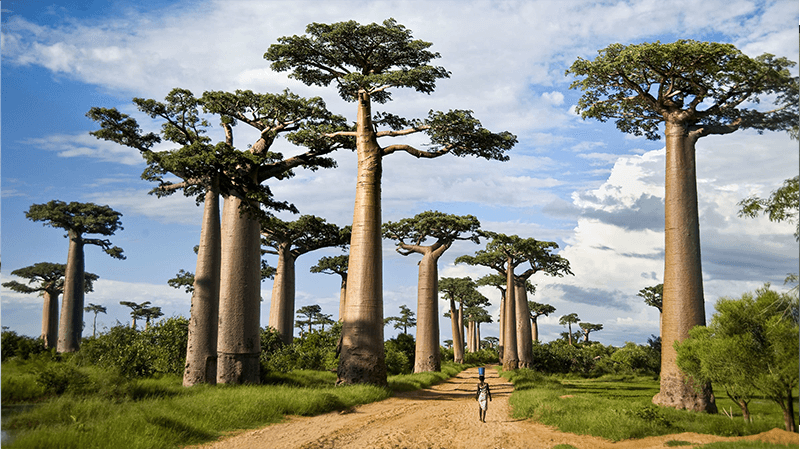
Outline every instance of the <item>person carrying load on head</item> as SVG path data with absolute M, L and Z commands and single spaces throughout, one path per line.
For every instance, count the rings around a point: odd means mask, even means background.
M 477 388 L 476 398 L 479 403 L 479 417 L 481 422 L 485 422 L 486 411 L 488 407 L 488 402 L 492 400 L 489 385 L 484 381 L 485 377 L 485 368 L 481 367 L 479 370 L 479 378 L 480 382 L 478 383 Z

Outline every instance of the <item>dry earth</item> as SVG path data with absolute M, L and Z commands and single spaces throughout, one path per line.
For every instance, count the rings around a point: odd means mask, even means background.
M 579 449 L 648 449 L 663 448 L 666 441 L 677 440 L 700 444 L 722 441 L 753 440 L 785 444 L 798 444 L 798 435 L 777 429 L 757 435 L 736 438 L 687 433 L 614 442 L 597 437 L 568 434 L 529 420 L 510 419 L 508 399 L 514 387 L 492 369 L 486 370 L 487 381 L 491 386 L 493 401 L 490 403 L 485 424 L 479 421 L 474 391 L 477 381 L 477 368 L 462 371 L 457 377 L 428 389 L 398 394 L 386 400 L 356 407 L 345 413 L 335 412 L 313 417 L 291 417 L 282 423 L 228 437 L 194 449 L 247 449 L 268 448 L 287 449 L 348 448 L 361 449 L 368 448 L 441 449 L 512 448 L 549 449 L 559 444 L 569 444 Z

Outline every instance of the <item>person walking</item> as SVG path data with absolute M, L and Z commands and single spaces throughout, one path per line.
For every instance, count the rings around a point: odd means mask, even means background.
M 479 403 L 479 418 L 481 422 L 485 423 L 486 412 L 488 407 L 488 402 L 492 400 L 491 396 L 491 392 L 489 386 L 485 381 L 484 370 L 485 370 L 482 366 L 479 370 L 479 382 L 477 388 L 476 398 Z

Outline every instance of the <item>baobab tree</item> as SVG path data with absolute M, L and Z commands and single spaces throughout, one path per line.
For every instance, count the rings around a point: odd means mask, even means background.
M 663 314 L 662 310 L 663 306 L 663 284 L 658 284 L 658 285 L 646 287 L 640 290 L 637 294 L 637 296 L 642 297 L 646 305 L 657 308 L 659 312 L 659 336 L 661 335 Z
M 660 391 L 653 399 L 655 404 L 700 411 L 717 411 L 710 385 L 696 387 L 677 367 L 674 343 L 687 338 L 690 329 L 705 322 L 696 180 L 696 142 L 704 136 L 729 134 L 741 129 L 772 130 L 788 130 L 796 126 L 798 110 L 798 82 L 787 70 L 795 64 L 785 58 L 767 54 L 752 59 L 730 44 L 679 40 L 673 43 L 613 44 L 601 50 L 594 60 L 577 59 L 566 73 L 578 78 L 570 87 L 584 90 L 576 109 L 584 119 L 593 118 L 603 121 L 614 119 L 619 130 L 653 140 L 661 139 L 659 127 L 663 122 L 666 141 L 664 316 L 662 324 L 662 353 Z M 776 107 L 770 110 L 761 109 L 761 98 L 774 99 Z
M 479 244 L 478 230 L 481 226 L 477 218 L 471 215 L 461 216 L 434 211 L 425 211 L 411 218 L 403 219 L 396 222 L 388 222 L 383 225 L 383 236 L 397 241 L 397 252 L 405 256 L 416 253 L 422 255 L 422 259 L 419 263 L 417 302 L 417 316 L 418 322 L 415 349 L 415 361 L 414 372 L 440 371 L 441 365 L 439 354 L 438 260 L 456 240 L 469 240 Z M 433 240 L 429 245 L 423 245 L 427 240 Z
M 345 307 L 347 281 L 348 255 L 342 255 L 338 256 L 325 256 L 319 259 L 318 263 L 310 268 L 310 272 L 315 273 L 334 274 L 339 275 L 341 279 L 340 290 L 339 315 L 339 321 L 342 321 L 342 313 Z
M 599 331 L 603 329 L 603 324 L 598 324 L 583 322 L 579 322 L 579 326 L 582 332 L 584 340 L 584 344 L 589 342 L 589 336 L 591 332 Z
M 151 322 L 152 321 L 159 318 L 164 315 L 160 307 L 155 306 L 153 307 L 147 307 L 142 310 L 142 315 L 146 322 L 145 325 L 145 329 L 149 329 Z
M 74 352 L 79 349 L 83 325 L 83 313 L 85 288 L 84 251 L 85 244 L 99 246 L 105 253 L 114 258 L 124 260 L 123 249 L 112 245 L 109 239 L 87 238 L 85 234 L 98 234 L 104 236 L 109 236 L 122 229 L 120 218 L 122 214 L 107 206 L 101 206 L 93 203 L 65 202 L 56 199 L 44 204 L 32 204 L 25 216 L 32 221 L 42 221 L 44 225 L 66 230 L 69 243 L 67 262 L 65 267 L 63 296 L 58 335 L 57 352 Z
M 528 302 L 532 327 L 532 341 L 539 341 L 538 322 L 538 317 L 543 316 L 548 316 L 550 314 L 555 312 L 556 308 L 551 305 L 547 304 L 542 304 L 529 300 Z
M 449 303 L 449 311 L 444 316 L 451 318 L 451 326 L 453 338 L 454 358 L 454 363 L 463 363 L 464 357 L 464 350 L 465 338 L 463 327 L 463 320 L 465 303 L 478 295 L 483 296 L 477 290 L 477 285 L 470 277 L 456 278 L 440 278 L 438 284 L 439 291 Z M 460 303 L 456 308 L 456 302 Z
M 143 135 L 135 120 L 113 109 L 94 108 L 88 115 L 102 125 L 93 135 L 138 149 L 149 163 L 142 177 L 160 184 L 153 192 L 162 196 L 183 189 L 184 193 L 206 202 L 194 289 L 193 301 L 184 385 L 218 381 L 225 383 L 256 383 L 258 379 L 260 275 L 259 219 L 263 217 L 263 209 L 296 211 L 293 205 L 275 200 L 268 186 L 262 184 L 269 179 L 284 179 L 293 176 L 292 168 L 303 167 L 313 169 L 336 165 L 326 154 L 340 148 L 353 146 L 347 138 L 323 138 L 320 134 L 345 128 L 344 119 L 330 113 L 320 98 L 305 99 L 286 91 L 279 94 L 261 94 L 250 91 L 222 92 L 205 92 L 199 100 L 187 89 L 174 89 L 163 102 L 135 98 L 134 102 L 141 111 L 161 121 L 163 139 L 182 145 L 179 149 L 169 152 L 155 152 L 151 149 L 162 137 L 152 133 Z M 260 137 L 244 151 L 234 147 L 233 128 L 237 123 L 244 123 L 258 130 Z M 209 123 L 200 117 L 200 109 L 219 116 L 226 140 L 213 145 L 204 133 Z M 281 133 L 291 142 L 309 148 L 305 153 L 284 159 L 282 154 L 270 151 L 270 147 Z M 168 172 L 181 178 L 182 182 L 172 183 L 162 177 Z M 219 195 L 226 199 L 220 220 Z
M 569 313 L 571 314 L 564 315 L 559 318 L 559 324 L 563 326 L 568 326 L 568 341 L 570 345 L 573 345 L 573 334 L 571 329 L 571 325 L 580 322 L 579 316 L 575 313 Z
M 139 318 L 146 318 L 146 313 L 145 311 L 151 303 L 150 301 L 145 301 L 141 303 L 137 303 L 132 301 L 120 301 L 119 303 L 124 306 L 129 307 L 131 310 L 130 314 L 132 318 L 131 328 L 136 330 L 136 323 Z
M 331 223 L 327 223 L 325 219 L 311 215 L 304 215 L 290 222 L 273 217 L 264 218 L 261 224 L 262 246 L 268 247 L 265 253 L 279 256 L 272 290 L 269 320 L 269 326 L 277 331 L 285 344 L 291 343 L 293 339 L 295 294 L 295 265 L 297 258 L 304 254 L 318 249 L 335 246 L 345 247 L 350 237 L 349 227 L 341 228 Z
M 504 369 L 529 368 L 533 362 L 530 314 L 527 297 L 529 278 L 539 272 L 561 277 L 571 273 L 568 260 L 551 252 L 559 247 L 555 242 L 543 242 L 531 238 L 523 239 L 516 235 L 509 236 L 504 234 L 485 231 L 481 231 L 481 235 L 490 239 L 486 245 L 486 249 L 477 251 L 474 256 L 459 256 L 455 262 L 486 266 L 493 269 L 506 278 L 506 303 L 504 309 L 504 356 L 503 361 Z M 514 273 L 515 267 L 528 262 L 529 268 L 519 275 Z
M 16 292 L 28 294 L 37 293 L 43 297 L 42 324 L 41 338 L 46 348 L 57 348 L 59 318 L 58 303 L 58 297 L 63 293 L 66 265 L 45 262 L 41 262 L 33 265 L 12 271 L 10 275 L 27 279 L 27 285 L 16 281 L 10 281 L 2 284 L 2 286 Z M 93 282 L 97 280 L 98 276 L 92 273 L 84 273 L 84 294 L 93 291 Z
M 296 327 L 298 327 L 303 333 L 303 326 L 308 326 L 308 332 L 310 333 L 312 330 L 312 326 L 315 322 L 321 313 L 321 306 L 315 304 L 311 305 L 304 306 L 298 309 L 296 313 L 298 318 L 296 323 Z M 291 332 L 290 335 L 291 338 Z
M 83 308 L 85 312 L 94 312 L 93 323 L 93 332 L 92 337 L 96 337 L 96 319 L 98 313 L 102 313 L 107 314 L 107 309 L 105 306 L 89 303 L 89 305 Z
M 461 157 L 469 155 L 498 160 L 507 160 L 505 153 L 516 143 L 516 137 L 507 132 L 493 133 L 482 127 L 469 111 L 430 112 L 425 120 L 410 120 L 388 113 L 372 114 L 372 102 L 385 103 L 392 99 L 390 90 L 397 88 L 410 88 L 423 93 L 432 93 L 438 79 L 450 77 L 448 70 L 428 64 L 441 55 L 428 50 L 432 43 L 412 39 L 411 31 L 390 18 L 381 24 L 362 25 L 354 21 L 327 24 L 313 23 L 307 26 L 306 35 L 281 37 L 264 55 L 275 71 L 291 71 L 290 76 L 308 85 L 327 86 L 335 82 L 344 101 L 357 102 L 356 130 L 331 134 L 356 138 L 358 165 L 357 183 L 349 266 L 350 285 L 348 289 L 342 332 L 343 342 L 338 371 L 338 383 L 357 383 L 386 384 L 386 368 L 382 334 L 383 322 L 381 233 L 381 188 L 382 158 L 397 152 L 405 152 L 417 158 L 436 158 L 450 153 Z M 416 133 L 427 133 L 431 144 L 426 151 L 408 144 L 380 145 L 377 138 L 407 136 Z M 382 125 L 390 129 L 379 130 Z
M 467 350 L 470 352 L 475 352 L 480 350 L 480 343 L 481 339 L 480 326 L 481 323 L 491 323 L 492 319 L 485 307 L 491 305 L 486 297 L 481 295 L 480 302 L 470 302 L 464 310 L 464 318 L 467 329 Z

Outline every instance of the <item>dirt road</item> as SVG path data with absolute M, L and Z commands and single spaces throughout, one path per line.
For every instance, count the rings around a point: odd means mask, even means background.
M 752 439 L 785 444 L 797 444 L 797 435 L 777 429 L 758 435 L 741 438 L 733 438 L 687 433 L 625 441 L 615 443 L 596 437 L 567 434 L 529 420 L 517 420 L 510 418 L 508 398 L 514 387 L 492 369 L 486 369 L 487 382 L 491 385 L 493 400 L 490 404 L 485 423 L 479 421 L 475 390 L 477 382 L 477 367 L 465 371 L 446 382 L 428 389 L 400 394 L 380 402 L 360 406 L 344 413 L 337 412 L 313 417 L 291 417 L 286 422 L 247 432 L 196 448 L 211 449 L 255 449 L 260 448 L 297 449 L 346 448 L 361 449 L 368 448 L 441 449 L 512 448 L 549 449 L 559 444 L 569 444 L 579 449 L 661 449 L 668 440 L 680 440 L 697 444 L 742 439 Z

